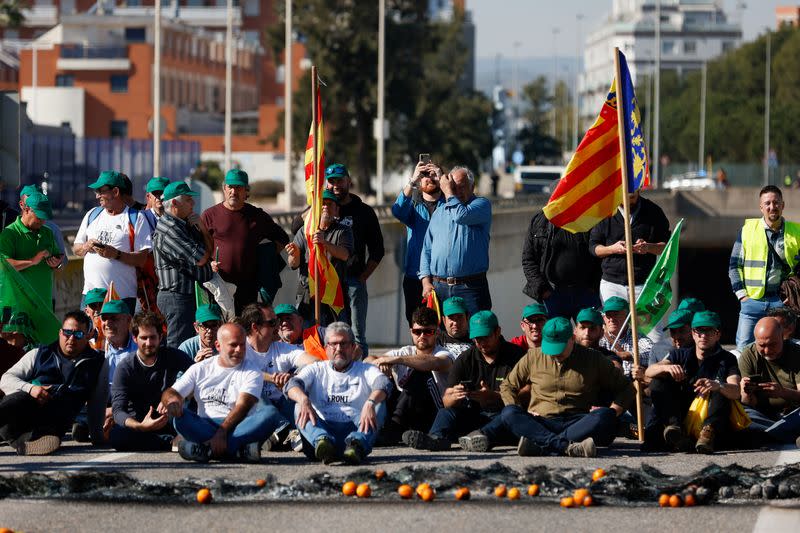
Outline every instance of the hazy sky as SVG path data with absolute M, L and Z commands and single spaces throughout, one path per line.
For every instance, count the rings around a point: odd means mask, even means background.
M 493 57 L 500 53 L 506 57 L 514 57 L 514 42 L 520 42 L 519 53 L 520 57 L 543 56 L 552 56 L 554 48 L 553 28 L 557 27 L 560 31 L 557 36 L 558 56 L 576 56 L 578 24 L 576 14 L 583 14 L 580 32 L 583 36 L 599 26 L 611 10 L 612 0 L 466 0 L 467 9 L 471 11 L 476 28 L 476 56 L 481 57 Z M 775 22 L 774 8 L 779 5 L 795 5 L 797 0 L 748 0 L 743 15 L 744 41 L 751 40 L 767 26 L 774 28 Z M 730 19 L 736 19 L 736 0 L 721 0 Z

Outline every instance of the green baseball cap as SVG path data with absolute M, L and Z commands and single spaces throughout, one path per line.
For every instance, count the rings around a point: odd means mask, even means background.
M 480 337 L 484 337 L 492 334 L 498 328 L 498 321 L 496 315 L 492 312 L 488 310 L 483 310 L 476 313 L 469 319 L 469 335 L 471 340 Z
M 542 351 L 545 355 L 554 356 L 560 355 L 565 349 L 569 341 L 573 335 L 573 329 L 569 320 L 563 317 L 556 317 L 547 321 L 544 326 L 542 332 L 542 342 L 541 347 Z
M 28 196 L 36 192 L 42 193 L 43 191 L 40 185 L 35 184 L 31 184 L 25 186 L 21 188 L 20 193 L 20 199 L 26 196 Z
M 547 307 L 541 303 L 534 302 L 528 305 L 523 309 L 521 318 L 524 319 L 536 315 L 544 315 L 546 318 L 549 314 Z
M 222 321 L 222 312 L 219 306 L 215 304 L 206 304 L 198 307 L 195 314 L 195 321 L 202 324 L 202 323 L 210 321 Z
M 693 312 L 703 311 L 707 310 L 703 302 L 696 298 L 684 298 L 679 304 L 677 309 L 685 309 L 689 310 Z
M 467 315 L 468 313 L 465 302 L 464 302 L 463 298 L 455 296 L 447 299 L 443 302 L 442 307 L 443 312 L 444 316 L 449 316 L 457 314 L 463 314 Z
M 169 185 L 170 181 L 168 178 L 161 176 L 151 178 L 146 185 L 146 193 L 152 193 L 160 191 L 164 191 L 167 186 Z
M 695 313 L 691 323 L 692 328 L 708 327 L 716 329 L 720 329 L 721 325 L 721 321 L 719 316 L 716 312 L 710 311 L 700 311 Z
M 12 314 L 8 322 L 2 327 L 2 332 L 7 333 L 20 333 L 28 337 L 32 337 L 33 329 L 33 325 L 28 313 L 21 311 L 15 312 L 17 313 Z
M 88 185 L 89 188 L 96 189 L 106 186 L 120 188 L 120 190 L 124 190 L 124 180 L 121 173 L 112 170 L 110 171 L 105 171 L 101 172 L 97 180 L 93 183 Z
M 663 328 L 663 332 L 669 329 L 675 329 L 692 324 L 692 318 L 694 314 L 691 310 L 678 308 L 669 315 L 667 325 Z
M 164 190 L 162 197 L 162 201 L 167 201 L 182 195 L 193 196 L 198 196 L 199 194 L 191 189 L 184 181 L 178 181 L 168 184 Z
M 120 300 L 110 300 L 103 305 L 100 313 L 101 315 L 110 314 L 124 314 L 131 315 L 130 310 L 127 304 Z
M 48 220 L 52 218 L 52 211 L 50 202 L 47 196 L 39 192 L 35 192 L 26 197 L 25 205 L 32 210 L 39 219 Z
M 334 163 L 326 168 L 325 173 L 325 179 L 336 179 L 345 177 L 349 177 L 349 173 L 347 168 L 344 164 Z
M 589 322 L 596 325 L 603 325 L 603 321 L 601 313 L 597 309 L 593 308 L 586 308 L 579 311 L 576 318 L 576 323 Z
M 103 302 L 105 299 L 107 294 L 107 290 L 103 288 L 94 288 L 87 292 L 84 299 L 84 302 L 87 306 L 96 303 Z
M 334 201 L 338 206 L 340 204 L 339 200 L 336 196 L 331 190 L 325 189 L 323 193 L 322 198 L 324 200 L 330 200 Z
M 294 314 L 299 314 L 299 313 L 296 307 L 290 304 L 280 304 L 274 307 L 275 316 Z
M 248 174 L 244 171 L 240 169 L 232 169 L 227 172 L 225 176 L 224 183 L 230 186 L 241 186 L 245 187 L 249 186 L 249 179 Z
M 618 311 L 628 310 L 629 306 L 628 301 L 623 298 L 616 296 L 612 296 L 605 301 L 603 307 L 603 313 Z

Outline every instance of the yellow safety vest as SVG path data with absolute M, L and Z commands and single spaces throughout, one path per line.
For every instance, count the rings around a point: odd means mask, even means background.
M 767 239 L 762 219 L 747 219 L 742 229 L 742 243 L 744 255 L 744 264 L 743 281 L 748 297 L 756 299 L 764 298 L 765 292 L 768 255 L 769 251 Z M 800 250 L 800 224 L 784 220 L 784 257 L 790 268 L 794 269 L 795 263 L 795 258 Z

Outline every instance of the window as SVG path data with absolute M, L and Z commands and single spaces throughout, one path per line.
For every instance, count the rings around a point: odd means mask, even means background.
M 70 15 L 75 13 L 75 0 L 61 0 L 60 5 L 60 14 Z
M 724 41 L 722 44 L 722 49 L 723 53 L 734 49 L 735 43 L 734 41 Z
M 145 42 L 146 31 L 144 27 L 126 27 L 125 30 L 125 36 L 126 42 Z
M 191 7 L 202 7 L 206 4 L 204 4 L 204 0 L 187 0 L 186 2 L 186 6 Z
M 115 138 L 127 138 L 128 134 L 128 122 L 123 120 L 112 120 L 110 123 L 110 137 Z
M 687 55 L 695 55 L 697 52 L 697 45 L 696 41 L 685 41 L 684 44 L 684 53 Z
M 56 74 L 55 85 L 58 87 L 74 87 L 74 75 L 68 74 Z
M 128 93 L 128 74 L 115 74 L 110 76 L 110 89 L 112 93 Z
M 662 44 L 662 54 L 669 55 L 673 54 L 675 46 L 675 43 L 672 41 L 663 41 Z
M 127 0 L 126 5 L 126 6 L 131 7 L 138 7 L 142 5 L 142 4 L 141 0 Z
M 260 16 L 260 0 L 244 0 L 244 16 Z
M 71 123 L 68 121 L 62 121 L 60 125 L 61 125 L 61 127 L 68 130 L 71 129 Z

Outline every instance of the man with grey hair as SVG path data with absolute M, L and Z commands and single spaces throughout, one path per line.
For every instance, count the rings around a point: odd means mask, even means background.
M 422 281 L 423 290 L 422 297 L 426 297 L 434 288 L 440 302 L 455 296 L 463 298 L 469 316 L 480 310 L 490 310 L 492 305 L 486 274 L 489 266 L 489 244 L 492 213 L 490 200 L 474 195 L 475 182 L 473 173 L 466 167 L 457 166 L 441 178 L 440 185 L 446 202 L 433 213 L 424 241 L 420 263 L 419 276 Z
M 370 452 L 386 415 L 384 402 L 391 387 L 390 381 L 376 366 L 356 360 L 354 349 L 354 337 L 351 327 L 343 322 L 335 322 L 327 326 L 325 336 L 327 360 L 305 366 L 285 386 L 286 396 L 296 403 L 295 410 L 296 425 L 303 438 L 303 450 L 307 457 L 328 464 L 339 458 L 350 464 L 360 464 Z

